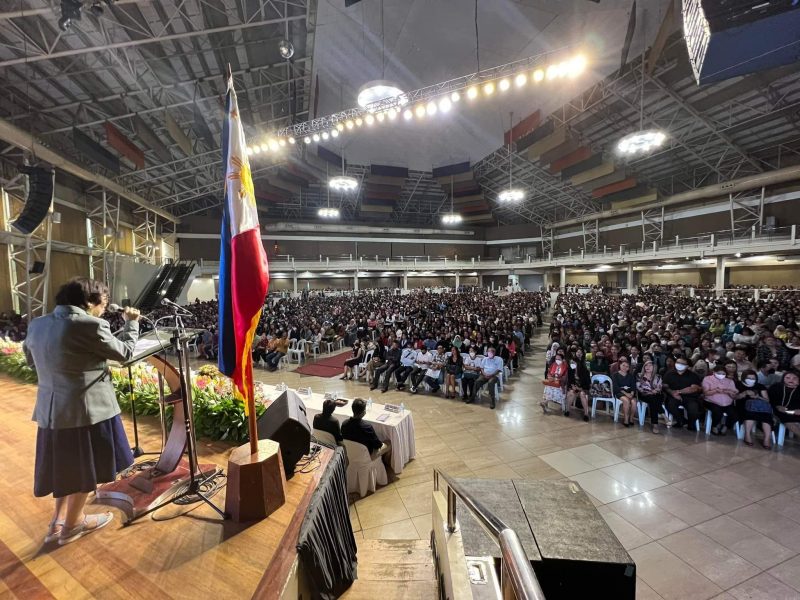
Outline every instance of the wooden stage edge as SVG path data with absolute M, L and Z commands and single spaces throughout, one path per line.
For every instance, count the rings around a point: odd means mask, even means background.
M 42 543 L 52 511 L 52 498 L 35 498 L 32 493 L 36 424 L 30 420 L 37 386 L 18 383 L 0 374 L 0 387 L 3 391 L 5 412 L 0 440 L 0 450 L 5 460 L 0 486 L 0 598 L 36 599 L 41 598 L 118 598 L 155 599 L 207 597 L 277 599 L 298 584 L 298 576 L 296 543 L 310 500 L 334 453 L 323 446 L 316 469 L 308 473 L 296 473 L 287 483 L 285 504 L 264 521 L 239 524 L 219 519 L 212 509 L 201 503 L 183 507 L 171 505 L 123 529 L 123 513 L 100 504 L 87 505 L 87 512 L 113 511 L 115 519 L 108 527 L 67 546 Z M 199 440 L 198 453 L 201 462 L 212 462 L 226 469 L 228 456 L 235 445 Z M 155 419 L 144 419 L 140 421 L 140 444 L 146 450 L 158 450 L 161 432 Z M 224 506 L 224 489 L 212 498 L 216 506 Z M 122 415 L 129 438 L 133 440 L 130 418 Z

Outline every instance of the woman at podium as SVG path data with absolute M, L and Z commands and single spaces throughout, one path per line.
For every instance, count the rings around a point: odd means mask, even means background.
M 45 540 L 66 544 L 107 525 L 113 517 L 112 513 L 84 515 L 84 507 L 89 493 L 93 492 L 98 484 L 113 481 L 117 473 L 132 464 L 133 458 L 120 417 L 120 410 L 110 378 L 106 360 L 126 361 L 131 358 L 139 334 L 138 309 L 126 308 L 123 314 L 125 323 L 119 338 L 113 336 L 108 322 L 100 317 L 105 311 L 109 300 L 107 286 L 102 282 L 86 278 L 74 278 L 61 286 L 56 295 L 56 307 L 52 313 L 35 319 L 30 323 L 24 348 L 28 364 L 36 369 L 39 383 L 33 418 L 38 424 L 33 494 L 38 497 L 52 495 L 55 500 L 54 512 Z

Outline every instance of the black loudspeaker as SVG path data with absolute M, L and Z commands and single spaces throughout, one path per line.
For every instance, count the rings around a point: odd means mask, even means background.
M 280 447 L 282 460 L 287 480 L 293 476 L 296 464 L 304 456 L 310 452 L 311 432 L 307 417 L 306 408 L 296 393 L 292 391 L 285 391 L 274 401 L 267 408 L 257 422 L 258 438 L 276 441 Z
M 45 263 L 40 261 L 34 261 L 29 272 L 31 274 L 40 274 L 44 272 Z
M 32 233 L 46 217 L 53 200 L 54 186 L 54 168 L 48 167 L 20 166 L 19 171 L 28 176 L 29 188 L 29 193 L 22 211 L 16 219 L 11 224 L 22 233 L 27 235 Z

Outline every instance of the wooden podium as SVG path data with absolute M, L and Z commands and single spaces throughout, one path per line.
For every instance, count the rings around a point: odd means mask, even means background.
M 270 440 L 258 440 L 258 453 L 251 454 L 249 442 L 233 450 L 228 461 L 228 472 L 225 510 L 235 522 L 244 522 L 264 519 L 284 504 L 286 500 L 286 480 L 278 442 Z

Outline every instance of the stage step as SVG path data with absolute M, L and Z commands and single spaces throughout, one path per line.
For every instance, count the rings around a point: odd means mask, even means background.
M 372 599 L 378 598 L 382 600 L 433 599 L 438 598 L 438 593 L 432 555 L 429 542 L 424 540 L 363 540 L 357 540 L 358 548 L 358 579 L 341 598 L 349 600 Z

